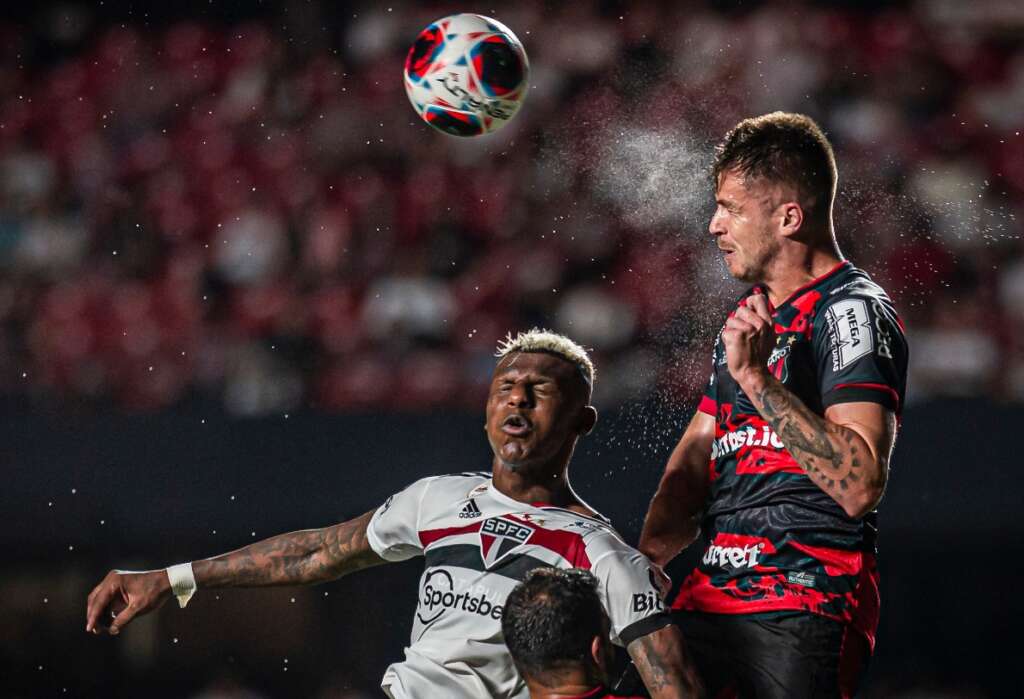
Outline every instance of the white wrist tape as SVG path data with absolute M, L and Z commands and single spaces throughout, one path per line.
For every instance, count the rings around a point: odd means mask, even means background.
M 195 593 L 197 586 L 191 562 L 168 567 L 166 571 L 170 584 L 171 590 L 177 599 L 180 608 L 184 608 Z

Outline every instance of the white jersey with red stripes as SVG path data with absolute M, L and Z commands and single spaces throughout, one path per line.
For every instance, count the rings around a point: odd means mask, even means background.
M 513 499 L 496 490 L 488 473 L 472 473 L 424 478 L 388 499 L 375 513 L 366 531 L 371 548 L 386 561 L 399 561 L 423 554 L 425 561 L 409 647 L 405 651 L 405 660 L 388 667 L 381 686 L 394 699 L 509 697 L 527 699 L 528 693 L 505 647 L 501 630 L 501 616 L 507 596 L 529 571 L 537 567 L 582 568 L 590 570 L 599 581 L 602 601 L 610 619 L 611 640 L 620 646 L 671 623 L 656 587 L 649 559 L 625 543 L 607 521 L 541 503 L 527 504 Z

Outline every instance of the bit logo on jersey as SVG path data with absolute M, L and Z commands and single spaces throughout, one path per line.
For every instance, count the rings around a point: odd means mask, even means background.
M 481 554 L 485 567 L 491 568 L 512 551 L 528 542 L 535 530 L 509 518 L 501 517 L 486 519 L 482 524 L 480 531 L 480 538 Z

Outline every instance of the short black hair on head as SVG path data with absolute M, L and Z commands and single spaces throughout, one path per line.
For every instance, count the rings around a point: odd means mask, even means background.
M 608 634 L 606 615 L 599 597 L 597 580 L 589 571 L 578 569 L 539 568 L 530 572 L 508 597 L 504 606 L 502 625 L 505 642 L 514 661 L 521 674 L 543 685 L 545 675 L 578 666 L 587 666 L 593 637 Z
M 747 179 L 787 184 L 796 188 L 801 199 L 801 205 L 811 217 L 820 219 L 829 212 L 836 193 L 838 173 L 833 149 L 823 131 L 814 120 L 804 114 L 775 112 L 743 120 L 728 132 L 717 148 L 712 170 L 712 176 L 716 189 L 723 172 L 735 171 Z

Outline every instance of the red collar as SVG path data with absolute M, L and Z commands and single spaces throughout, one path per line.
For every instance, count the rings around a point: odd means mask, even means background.
M 785 305 L 796 298 L 801 294 L 814 287 L 841 270 L 852 265 L 848 260 L 842 260 L 824 274 L 810 281 L 799 287 L 788 295 L 785 299 L 778 304 L 774 306 L 773 310 Z M 763 284 L 759 284 L 756 288 L 761 288 L 767 299 L 767 289 Z
M 564 699 L 596 699 L 599 697 L 603 697 L 608 696 L 604 693 L 607 691 L 603 686 L 599 686 L 584 694 L 571 697 L 567 697 Z

